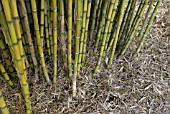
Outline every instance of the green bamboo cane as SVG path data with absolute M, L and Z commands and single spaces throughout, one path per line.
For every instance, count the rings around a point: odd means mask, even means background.
M 111 32 L 111 37 L 112 37 L 107 48 L 107 51 L 106 52 L 108 53 L 112 47 L 115 39 L 115 34 L 116 28 L 114 26 L 114 29 L 112 33 Z M 117 23 L 117 19 L 115 22 Z M 105 54 L 106 54 L 106 53 L 105 52 Z
M 130 12 L 130 9 L 132 5 L 132 0 L 129 0 L 128 3 L 127 7 L 126 7 L 123 19 L 120 30 L 119 38 L 123 32 L 123 30 L 125 26 L 127 18 Z M 119 40 L 119 39 L 118 38 L 118 40 Z M 119 41 L 118 42 L 119 44 Z
M 25 5 L 27 10 L 28 20 L 29 18 L 28 22 L 29 20 L 29 25 L 31 33 L 34 33 L 34 26 L 32 26 L 34 22 L 33 19 L 32 11 L 31 7 L 31 3 L 30 0 L 24 0 L 25 1 Z M 22 0 L 22 1 L 23 1 L 23 0 Z
M 108 5 L 109 1 L 107 0 L 105 2 L 104 0 L 102 14 L 101 13 L 102 16 L 100 22 L 98 26 L 97 37 L 95 45 L 94 52 L 95 54 L 97 51 L 97 49 L 99 45 L 99 42 L 103 28 L 103 27 L 105 20 L 106 12 Z
M 150 3 L 150 4 L 145 16 L 145 19 L 141 27 L 141 29 L 139 33 L 138 37 L 141 38 L 145 29 L 145 28 L 147 25 L 146 26 L 147 22 L 147 18 L 149 17 L 149 14 L 152 8 L 154 1 L 155 0 L 151 0 Z
M 53 51 L 54 53 L 53 45 L 54 47 L 53 40 L 53 36 L 52 23 L 53 23 L 52 20 L 53 22 L 52 13 L 53 13 L 52 8 L 52 1 L 49 1 L 49 11 L 48 9 L 49 13 L 49 17 L 48 21 L 49 25 L 49 34 L 50 42 L 51 56 L 51 61 L 53 58 Z
M 111 2 L 109 10 L 107 17 L 107 20 L 106 25 L 104 31 L 104 36 L 102 42 L 102 44 L 100 49 L 100 53 L 96 66 L 92 75 L 92 77 L 94 77 L 99 68 L 100 65 L 102 61 L 104 49 L 106 41 L 107 36 L 106 32 L 107 34 L 109 26 L 110 25 L 110 21 L 112 14 L 114 6 L 115 0 L 111 0 Z M 125 3 L 125 0 L 124 0 L 122 4 L 122 7 Z
M 76 97 L 76 85 L 77 71 L 78 60 L 79 54 L 79 43 L 81 32 L 81 18 L 82 20 L 81 16 L 82 8 L 81 9 L 82 4 L 82 0 L 77 0 L 76 6 L 77 4 L 76 8 L 77 6 L 77 10 L 76 25 L 76 48 L 75 53 L 74 68 L 74 74 L 72 80 L 73 85 L 72 86 L 72 93 L 73 97 Z
M 103 26 L 104 29 L 101 38 L 100 39 L 103 40 L 103 39 L 106 39 L 105 44 L 104 44 L 105 46 L 104 45 L 103 58 L 105 57 L 105 48 L 107 44 L 106 45 L 107 41 L 108 40 L 107 37 L 109 35 L 108 33 L 109 33 L 109 26 L 110 26 L 110 23 L 112 21 L 112 13 L 115 13 L 115 8 L 114 8 L 117 3 L 116 3 L 117 1 L 114 0 L 114 1 L 112 0 L 110 2 L 109 10 L 107 12 L 108 12 L 108 14 L 106 18 L 106 25 L 105 26 Z M 104 38 L 102 39 L 102 38 Z M 114 14 L 113 14 L 114 15 Z
M 81 62 L 82 66 L 84 66 L 85 60 L 85 56 L 87 47 L 87 43 L 88 31 L 89 24 L 90 18 L 90 14 L 91 8 L 92 0 L 88 0 L 87 13 L 86 21 L 85 30 L 85 36 L 83 44 L 83 48 L 82 57 L 82 61 Z
M 53 40 L 52 27 L 52 11 L 50 7 L 51 7 L 51 2 L 49 2 L 49 17 L 48 21 L 49 25 L 49 31 L 50 45 L 51 55 L 51 59 L 53 59 L 53 51 L 54 53 L 53 48 Z
M 132 29 L 133 29 L 135 24 L 136 24 L 138 17 L 138 16 L 140 13 L 145 3 L 145 1 L 142 1 L 139 7 L 134 19 L 132 24 L 129 25 L 130 27 L 129 33 L 127 34 L 126 35 L 127 39 L 129 35 L 130 33 L 131 35 Z
M 134 23 L 136 24 L 133 24 L 132 23 L 132 28 L 130 32 L 128 33 L 130 33 L 128 37 L 128 39 L 125 45 L 122 49 L 119 55 L 118 54 L 118 58 L 119 58 L 123 55 L 130 44 L 132 40 L 135 35 L 137 29 L 140 21 L 141 20 L 146 6 L 147 6 L 148 0 L 144 0 L 143 5 L 144 3 L 143 7 L 142 7 L 140 12 L 139 15 L 137 14 L 139 16 L 136 16 L 137 18 L 135 22 L 135 18 L 133 22 Z
M 112 64 L 112 59 L 114 56 L 117 42 L 120 31 L 120 28 L 122 23 L 124 11 L 126 2 L 126 0 L 122 1 L 122 2 L 120 6 L 120 13 L 118 13 L 118 19 L 116 24 L 115 33 L 115 38 L 113 44 L 112 50 L 108 63 L 108 65 Z
M 128 25 L 128 28 L 130 28 L 127 33 L 126 35 L 125 33 L 125 38 L 128 38 L 124 40 L 127 40 L 125 42 L 128 40 L 129 36 L 133 30 L 135 25 L 136 25 L 136 23 L 138 19 L 138 14 L 139 16 L 143 8 L 144 4 L 146 4 L 149 2 L 145 3 L 147 2 L 144 0 L 142 0 L 136 14 L 134 18 L 133 22 Z
M 34 27 L 36 35 L 36 39 L 38 47 L 40 58 L 41 63 L 43 68 L 45 78 L 46 78 L 48 84 L 49 84 L 50 86 L 51 82 L 48 75 L 48 71 L 47 71 L 44 57 L 42 45 L 40 35 L 39 27 L 37 13 L 36 3 L 35 0 L 31 0 L 32 11 L 33 15 L 34 23 Z
M 142 37 L 141 38 L 140 36 L 141 40 L 136 50 L 135 55 L 138 54 L 146 38 L 147 33 L 148 33 L 151 26 L 155 17 L 156 11 L 157 11 L 160 4 L 160 1 L 158 1 L 151 15 L 150 19 L 144 32 Z
M 26 6 L 23 0 L 20 0 L 19 4 L 20 3 L 19 7 L 21 19 L 23 30 L 25 39 L 27 39 L 29 48 L 28 47 L 27 52 L 29 49 L 29 51 L 31 55 L 32 60 L 34 65 L 35 71 L 38 69 L 38 65 L 37 60 L 35 54 L 35 52 L 32 39 L 31 34 L 29 23 L 28 19 Z
M 121 28 L 122 30 L 122 32 L 120 33 L 118 42 L 117 47 L 117 48 L 121 49 L 118 47 L 122 47 L 120 46 L 123 45 L 124 41 L 123 43 L 124 39 L 125 41 L 126 35 L 129 31 L 129 29 L 130 29 L 134 18 L 133 17 L 134 9 L 135 11 L 136 0 L 133 0 L 131 4 L 131 6 L 127 17 L 126 22 L 123 28 Z M 140 5 L 141 7 L 141 4 Z
M 44 43 L 44 41 L 43 43 L 44 39 L 44 10 L 45 4 L 45 0 L 41 0 L 41 4 L 40 8 L 41 6 L 40 13 L 40 33 L 42 48 Z
M 108 53 L 110 49 L 112 49 L 113 44 L 115 39 L 115 37 L 117 26 L 118 21 L 119 17 L 120 7 L 121 5 L 120 2 L 118 6 L 117 4 L 117 10 L 115 16 L 115 17 L 112 23 L 113 23 L 112 27 L 112 31 L 111 29 L 110 34 L 107 34 L 110 36 L 106 36 L 111 38 L 108 38 L 108 41 L 106 45 L 105 46 L 105 51 L 106 52 Z M 105 54 L 106 57 L 106 53 Z M 117 15 L 119 16 L 116 16 Z
M 20 52 L 19 50 L 19 46 L 17 41 L 17 37 L 15 31 L 14 25 L 12 21 L 11 13 L 10 11 L 9 2 L 5 0 L 2 0 L 2 2 L 4 9 L 5 15 L 7 22 L 9 30 L 11 37 L 11 39 L 15 55 L 16 59 L 15 57 L 16 61 L 16 67 L 20 76 L 20 78 L 22 89 L 23 94 L 26 104 L 27 114 L 30 114 L 32 111 L 30 98 L 29 93 L 29 89 L 26 77 L 26 74 L 24 72 L 23 65 Z
M 14 77 L 16 76 L 15 71 L 12 65 L 11 59 L 10 59 L 8 51 L 7 46 L 4 41 L 5 40 L 1 31 L 0 32 L 0 49 L 2 50 L 2 54 L 8 67 L 9 71 L 11 76 Z
M 17 7 L 16 0 L 11 0 L 10 4 L 11 2 L 11 10 L 13 18 L 13 21 L 14 25 L 17 38 L 18 42 L 19 50 L 21 55 L 21 59 L 23 66 L 24 71 L 24 75 L 26 76 L 26 68 L 25 64 L 26 58 L 25 60 L 26 56 L 23 48 L 22 41 L 21 32 L 20 27 L 20 23 L 18 13 L 18 11 L 16 7 Z M 24 78 L 28 79 L 27 78 L 27 77 Z
M 26 58 L 29 58 L 27 57 L 28 51 L 26 41 L 23 31 L 22 25 L 20 24 L 21 35 L 23 47 L 25 52 Z M 22 21 L 22 18 L 19 19 Z M 29 62 L 29 64 L 30 64 L 30 63 Z
M 97 30 L 99 26 L 101 13 L 102 11 L 101 7 L 103 6 L 104 2 L 103 0 L 99 0 L 99 4 L 96 17 L 96 24 L 94 25 L 96 25 L 95 29 Z
M 2 18 L 1 14 L 0 16 L 0 20 L 1 22 L 0 23 L 2 27 L 0 32 L 2 32 L 1 35 L 1 36 L 4 40 L 3 35 L 4 33 L 5 41 L 7 44 L 8 44 L 10 52 L 12 52 L 12 48 L 13 48 L 10 35 L 9 33 L 9 29 L 8 29 L 6 21 L 4 19 L 6 18 Z M 14 56 L 12 57 L 16 56 L 12 53 L 10 53 Z M 4 22 L 2 22 L 3 19 Z M 1 5 L 1 4 L 0 3 L 0 5 Z M 1 13 L 1 12 L 0 11 L 0 13 Z
M 115 39 L 116 32 L 118 20 L 119 19 L 119 14 L 121 5 L 120 1 L 118 6 L 117 4 L 117 10 L 115 16 L 115 17 L 112 23 L 115 23 L 112 25 L 112 29 L 110 33 L 111 34 L 107 34 L 111 36 L 108 37 L 110 37 L 108 41 L 108 42 L 107 46 L 108 44 L 107 49 L 107 54 L 111 48 L 112 49 L 113 44 Z M 105 55 L 103 56 L 106 56 L 106 52 Z M 117 14 L 118 16 L 116 16 Z M 106 45 L 105 46 L 106 48 Z
M 108 31 L 107 35 L 108 33 L 106 40 L 106 42 L 104 52 L 104 57 L 106 55 L 109 41 L 111 34 L 111 32 L 114 31 L 114 23 L 115 25 L 114 19 L 116 19 L 116 17 L 115 17 L 118 3 L 118 0 L 115 0 L 115 2 L 113 8 L 112 14 L 109 27 Z M 113 43 L 113 38 L 112 41 Z M 113 27 L 113 30 L 112 29 Z
M 3 29 L 4 37 L 5 35 L 5 40 L 8 44 L 12 57 L 15 58 L 15 56 L 12 50 L 13 48 L 13 47 L 10 34 L 9 35 L 9 30 L 7 25 L 4 13 L 2 9 L 1 3 L 0 5 L 0 23 Z M 15 59 L 14 60 L 15 62 Z
M 59 10 L 60 20 L 61 34 L 61 40 L 60 38 L 62 49 L 62 57 L 63 55 L 62 59 L 63 57 L 64 66 L 67 72 L 67 58 L 66 54 L 67 56 L 66 48 L 65 33 L 65 23 L 64 19 L 65 21 L 64 12 L 64 4 L 63 0 L 59 0 L 59 6 L 60 12 Z
M 49 38 L 50 40 L 49 35 L 48 20 L 49 16 L 47 12 L 48 8 L 48 2 L 49 1 L 45 0 L 44 14 L 45 26 L 45 34 L 47 47 L 48 55 L 51 56 L 50 43 L 50 41 Z
M 73 13 L 72 8 L 73 1 L 71 0 L 67 0 L 68 6 L 67 5 L 67 10 L 68 16 L 67 14 L 68 18 L 67 16 L 68 26 L 68 42 L 67 40 L 68 46 L 67 44 L 68 48 L 67 52 L 68 50 L 67 54 L 69 55 L 67 55 L 68 61 L 68 74 L 70 79 L 72 76 L 72 53 L 71 55 L 72 51 L 72 11 Z
M 24 35 L 22 25 L 20 23 L 19 27 L 20 25 L 20 30 L 21 36 L 22 42 L 21 40 L 22 43 L 24 55 L 23 59 L 25 60 L 26 66 L 27 67 L 33 67 L 33 62 L 29 63 L 28 59 L 26 54 L 27 54 L 28 49 L 26 47 L 23 46 L 26 46 L 25 36 Z M 29 57 L 31 60 L 32 62 L 32 58 L 30 53 L 30 57 Z M 24 49 L 26 48 L 26 50 Z
M 94 33 L 96 20 L 96 16 L 99 3 L 99 0 L 93 0 L 94 4 L 93 3 L 94 7 L 92 11 L 91 18 L 91 19 L 90 34 L 89 32 L 90 36 L 88 37 L 90 37 L 88 43 L 89 46 L 91 46 L 92 37 Z
M 0 107 L 2 114 L 9 114 L 9 112 L 4 99 L 2 95 L 2 91 L 0 89 Z
M 38 65 L 37 60 L 35 54 L 35 52 L 32 39 L 30 28 L 28 19 L 26 6 L 24 0 L 19 0 L 19 4 L 20 3 L 18 8 L 19 8 L 20 15 L 22 26 L 20 26 L 21 30 L 20 28 L 21 32 L 21 36 L 23 37 L 22 40 L 24 43 L 24 41 L 28 43 L 27 47 L 26 51 L 27 49 L 28 58 L 29 56 L 30 63 L 34 63 L 32 64 L 31 65 L 32 68 L 34 65 L 36 79 L 38 79 L 38 73 L 37 75 L 38 69 Z M 24 32 L 24 36 L 23 36 L 23 32 Z M 29 55 L 30 53 L 30 57 Z
M 0 70 L 8 84 L 11 88 L 14 88 L 14 85 L 7 73 L 3 65 L 1 59 L 0 62 Z
M 85 34 L 86 18 L 87 12 L 87 6 L 88 0 L 84 0 L 83 14 L 82 23 L 81 35 L 80 40 L 79 53 L 78 64 L 78 68 L 77 73 L 78 71 L 78 76 L 79 76 L 81 64 L 83 49 L 83 45 Z
M 53 54 L 54 58 L 53 56 L 54 61 L 53 59 L 54 69 L 53 84 L 55 87 L 56 85 L 57 71 L 58 70 L 57 67 L 57 38 L 58 40 L 57 36 L 58 37 L 57 33 L 58 35 L 57 30 L 57 0 L 52 0 L 52 12 L 53 10 L 52 16 L 53 20 L 52 18 L 53 22 L 52 25 L 53 23 L 53 40 L 54 46 L 53 47 L 54 51 L 53 49 Z

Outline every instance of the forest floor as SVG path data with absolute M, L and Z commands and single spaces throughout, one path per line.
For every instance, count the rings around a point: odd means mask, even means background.
M 56 92 L 48 86 L 43 77 L 43 73 L 41 71 L 39 76 L 40 80 L 36 83 L 32 80 L 34 75 L 29 68 L 28 73 L 30 89 L 31 98 L 33 110 L 34 114 L 64 114 L 62 113 L 70 114 L 74 113 L 81 114 L 170 114 L 170 0 L 162 0 L 162 3 L 157 13 L 156 18 L 152 27 L 148 35 L 140 54 L 131 60 L 132 51 L 134 52 L 136 48 L 136 44 L 137 38 L 135 38 L 127 52 L 123 58 L 119 60 L 114 58 L 113 62 L 113 66 L 109 69 L 105 69 L 104 66 L 105 65 L 101 66 L 99 71 L 94 79 L 91 79 L 91 73 L 96 63 L 96 57 L 90 57 L 88 53 L 87 58 L 86 65 L 82 68 L 80 76 L 77 82 L 77 99 L 72 99 L 72 94 L 71 81 L 67 77 L 65 72 L 59 68 L 58 73 L 57 85 Z M 15 89 L 11 89 L 5 82 L 5 79 L 0 82 L 3 83 L 1 87 L 4 92 L 4 96 L 7 104 L 7 106 L 12 114 L 24 114 L 25 107 L 19 83 Z M 46 64 L 52 77 L 51 63 L 50 62 Z M 61 68 L 64 65 L 60 65 Z

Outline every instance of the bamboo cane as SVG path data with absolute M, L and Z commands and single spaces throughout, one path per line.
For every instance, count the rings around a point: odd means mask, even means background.
M 106 12 L 108 5 L 108 0 L 106 0 L 105 2 L 104 0 L 103 6 L 102 15 L 99 25 L 97 32 L 97 37 L 95 45 L 94 52 L 96 54 L 99 43 L 99 42 L 103 28 L 103 27 L 105 20 Z
M 20 78 L 22 89 L 23 94 L 26 104 L 27 114 L 30 114 L 32 111 L 30 98 L 29 93 L 28 82 L 27 84 L 26 74 L 24 72 L 25 69 L 23 69 L 23 65 L 21 57 L 20 51 L 17 50 L 19 50 L 19 46 L 17 41 L 17 37 L 15 32 L 14 25 L 12 21 L 12 18 L 10 14 L 11 14 L 9 4 L 9 2 L 5 0 L 2 0 L 3 7 L 4 9 L 5 15 L 7 22 L 9 30 L 11 37 L 11 39 L 14 50 L 16 62 L 16 67 L 20 76 Z
M 85 28 L 85 33 L 83 45 L 82 59 L 81 63 L 83 67 L 84 66 L 85 60 L 86 51 L 87 45 L 88 29 L 89 25 L 90 15 L 91 8 L 92 0 L 88 0 L 87 11 L 86 21 Z
M 68 45 L 66 46 L 68 46 L 68 50 L 67 54 L 69 55 L 67 55 L 68 61 L 68 74 L 70 79 L 72 76 L 72 53 L 71 55 L 72 51 L 72 11 L 73 13 L 72 8 L 73 1 L 71 0 L 67 0 L 68 6 L 67 5 L 67 10 L 68 16 L 67 14 L 68 18 L 67 20 L 68 22 L 68 42 L 67 40 Z
M 121 25 L 123 17 L 124 9 L 126 1 L 124 1 L 126 0 L 122 1 L 120 8 L 120 11 L 118 19 L 116 26 L 115 33 L 115 38 L 113 44 L 112 50 L 109 60 L 108 65 L 111 65 L 112 64 L 112 60 L 114 56 L 116 48 L 118 38 Z
M 52 16 L 53 24 L 52 22 L 53 26 L 53 45 L 54 43 L 53 50 L 54 48 L 53 53 L 54 58 L 53 56 L 54 61 L 53 59 L 54 69 L 53 84 L 55 87 L 56 85 L 57 71 L 58 70 L 57 67 L 57 38 L 58 40 L 57 36 L 58 38 L 57 33 L 57 0 L 52 0 L 52 12 L 53 10 Z
M 1 31 L 0 32 L 0 48 L 2 51 L 3 58 L 4 58 L 9 70 L 11 76 L 14 77 L 16 76 L 14 68 L 13 68 L 11 60 L 9 54 L 7 47 L 7 46 L 4 41 L 5 40 Z
M 2 10 L 2 7 L 0 3 L 0 23 L 3 29 L 2 31 L 3 31 L 5 38 L 5 40 L 8 44 L 12 57 L 15 58 L 15 56 L 12 50 L 13 48 L 13 47 L 10 34 L 9 35 L 9 30 L 7 25 L 4 13 Z M 15 59 L 14 60 L 15 62 Z
M 63 57 L 64 66 L 67 72 L 67 56 L 65 55 L 67 55 L 66 51 L 66 47 L 65 34 L 65 23 L 64 18 L 65 20 L 64 13 L 64 4 L 63 0 L 59 0 L 59 8 L 60 6 L 59 10 L 60 9 L 59 13 L 60 17 L 60 21 L 61 33 L 61 39 L 60 39 L 62 47 L 62 57 L 63 55 L 62 59 Z
M 34 46 L 33 45 L 33 41 L 31 35 L 30 27 L 29 24 L 29 20 L 28 19 L 26 6 L 23 0 L 20 0 L 20 4 L 19 8 L 20 12 L 21 20 L 23 27 L 22 25 L 23 29 L 24 34 L 25 32 L 25 37 L 28 41 L 29 47 L 27 50 L 30 50 L 31 56 L 34 66 L 36 73 L 38 69 L 38 65 L 37 60 L 35 54 Z
M 96 17 L 96 24 L 94 25 L 96 25 L 95 29 L 97 30 L 99 26 L 101 13 L 102 11 L 102 7 L 104 3 L 104 1 L 103 0 L 99 0 L 99 4 Z
M 109 40 L 112 32 L 113 31 L 114 31 L 114 25 L 116 22 L 116 17 L 115 17 L 118 3 L 118 0 L 115 0 L 115 2 L 113 8 L 112 14 L 109 27 L 108 31 L 107 35 L 108 33 L 106 40 L 106 42 L 104 52 L 104 57 L 106 55 L 108 47 Z M 115 39 L 112 39 L 112 43 L 113 41 Z M 113 30 L 111 29 L 113 28 Z M 115 21 L 114 22 L 114 20 L 115 20 Z M 111 46 L 110 45 L 110 47 L 111 47 Z
M 9 112 L 4 99 L 2 95 L 2 91 L 0 89 L 0 107 L 2 114 L 9 114 Z
M 33 35 L 34 31 L 34 26 L 31 26 L 34 24 L 32 12 L 31 5 L 31 1 L 29 0 L 24 0 L 25 1 L 25 5 L 27 10 L 28 20 L 29 18 L 28 22 L 29 20 L 28 24 L 29 23 L 30 30 Z M 23 0 L 22 0 L 22 1 L 23 1 Z
M 0 62 L 0 70 L 8 84 L 11 88 L 14 88 L 14 85 L 7 73 L 3 65 L 1 59 Z
M 85 34 L 86 18 L 87 12 L 87 6 L 88 0 L 84 0 L 83 13 L 82 23 L 81 34 L 80 40 L 79 53 L 78 64 L 78 68 L 77 73 L 78 71 L 78 76 L 79 76 L 81 64 L 83 49 L 83 45 Z
M 45 0 L 41 0 L 41 4 L 40 8 L 41 6 L 40 13 L 40 33 L 42 48 L 44 43 L 44 41 L 43 43 L 44 39 L 44 10 L 45 4 Z
M 48 55 L 51 56 L 50 44 L 49 31 L 48 18 L 49 20 L 48 10 L 47 12 L 49 5 L 48 7 L 48 2 L 49 1 L 45 0 L 44 14 L 45 26 L 45 34 L 47 47 Z
M 133 0 L 131 4 L 131 7 L 128 14 L 125 25 L 124 26 L 122 29 L 122 33 L 119 35 L 119 39 L 117 47 L 121 47 L 125 41 L 124 41 L 126 37 L 126 36 L 130 30 L 133 20 L 134 19 L 133 16 L 134 11 L 136 3 L 136 0 Z
M 106 24 L 104 31 L 104 36 L 102 42 L 101 48 L 100 49 L 100 53 L 96 66 L 92 75 L 92 77 L 94 77 L 99 68 L 100 65 L 103 57 L 103 54 L 106 41 L 107 36 L 106 32 L 107 34 L 109 26 L 110 25 L 110 21 L 112 14 L 114 6 L 115 0 L 111 0 L 111 5 L 110 3 L 109 11 L 107 17 L 108 18 Z M 124 6 L 125 2 L 125 0 L 122 2 L 122 6 Z
M 148 17 L 150 12 L 152 8 L 152 6 L 154 2 L 154 0 L 151 0 L 150 4 L 145 16 L 145 19 L 141 27 L 141 29 L 138 36 L 140 39 L 142 37 L 144 30 L 147 25 L 146 26 L 147 22 L 147 17 Z
M 26 59 L 24 58 L 26 58 L 22 43 L 22 39 L 21 34 L 20 26 L 19 22 L 20 24 L 19 20 L 18 11 L 16 7 L 17 7 L 16 0 L 12 0 L 10 1 L 11 5 L 11 10 L 13 18 L 13 21 L 14 25 L 17 38 L 18 42 L 19 50 L 21 55 L 21 59 L 23 66 L 22 66 L 24 70 L 24 75 L 26 76 L 26 68 L 25 63 Z M 26 78 L 27 80 L 27 77 L 25 77 Z
M 53 19 L 52 15 L 53 17 L 52 5 L 52 1 L 49 1 L 50 5 L 50 19 L 49 17 L 50 23 L 49 25 L 50 29 L 49 27 L 50 32 L 49 30 L 50 38 L 50 42 L 51 52 L 51 56 L 53 60 L 54 54 L 54 47 L 53 36 L 53 32 L 52 27 L 53 29 L 52 25 L 53 23 Z
M 141 39 L 140 43 L 139 43 L 135 53 L 135 55 L 138 54 L 146 38 L 147 33 L 148 33 L 151 26 L 153 22 L 156 12 L 157 11 L 160 4 L 160 1 L 158 1 L 155 7 L 153 12 L 152 13 L 149 21 L 145 30 Z
M 128 39 L 125 45 L 122 49 L 119 55 L 118 54 L 118 58 L 119 58 L 123 55 L 130 44 L 135 34 L 138 27 L 138 25 L 140 21 L 141 20 L 146 6 L 148 2 L 148 0 L 144 0 L 144 3 L 142 0 L 143 4 L 143 7 L 142 7 L 140 12 L 139 15 L 137 14 L 139 16 L 135 16 L 138 18 L 136 20 L 134 19 L 133 23 L 136 23 L 134 24 L 132 24 L 132 28 L 130 32 L 129 31 L 130 35 L 129 33 L 127 40 Z
M 99 3 L 99 0 L 93 0 L 94 4 L 94 7 L 92 11 L 91 10 L 92 14 L 90 15 L 92 15 L 90 19 L 91 19 L 90 33 L 88 34 L 90 34 L 89 38 L 90 37 L 88 42 L 89 48 L 91 46 L 92 38 L 95 28 L 96 16 Z
M 44 57 L 42 45 L 40 37 L 39 25 L 38 22 L 37 11 L 36 4 L 35 0 L 31 0 L 32 12 L 33 13 L 34 27 L 35 30 L 37 43 L 40 57 L 40 59 L 43 69 L 45 78 L 46 78 L 48 84 L 49 84 L 50 86 L 51 82 L 48 75 L 48 71 L 47 71 L 45 62 Z
M 72 93 L 73 97 L 76 97 L 76 85 L 77 71 L 78 60 L 79 54 L 79 43 L 81 32 L 81 15 L 82 9 L 81 8 L 82 4 L 82 0 L 77 0 L 76 6 L 77 4 L 76 8 L 77 6 L 77 10 L 76 25 L 76 48 L 75 52 L 76 50 L 75 54 L 74 67 L 74 73 L 72 81 L 73 85 L 72 86 Z
M 120 30 L 119 38 L 120 37 L 123 31 L 123 29 L 125 26 L 128 15 L 130 11 L 130 9 L 132 5 L 132 0 L 129 0 L 128 3 L 127 7 L 126 7 L 125 11 L 122 22 Z

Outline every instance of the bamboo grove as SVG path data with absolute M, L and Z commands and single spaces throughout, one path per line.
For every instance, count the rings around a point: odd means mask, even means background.
M 95 68 L 90 75 L 94 78 L 103 62 L 107 65 L 107 68 L 111 67 L 113 58 L 121 59 L 125 54 L 127 50 L 134 38 L 138 39 L 136 51 L 132 52 L 134 56 L 139 54 L 154 19 L 155 15 L 160 3 L 153 0 L 76 0 L 1 0 L 0 3 L 0 72 L 10 87 L 15 88 L 13 80 L 15 78 L 19 78 L 23 97 L 25 101 L 26 111 L 27 114 L 32 113 L 31 101 L 30 100 L 29 84 L 27 70 L 29 68 L 33 69 L 35 73 L 34 73 L 37 80 L 43 77 L 38 77 L 39 71 L 41 68 L 43 71 L 44 77 L 48 84 L 53 86 L 56 90 L 56 86 L 58 74 L 59 61 L 64 66 L 62 70 L 66 72 L 68 78 L 72 83 L 72 93 L 73 97 L 76 97 L 76 84 L 77 78 L 81 76 L 81 68 L 85 66 L 85 61 L 90 58 L 85 57 L 89 52 L 91 56 L 97 56 Z M 0 89 L 0 108 L 3 114 L 9 113 Z M 46 62 L 52 61 L 53 65 L 53 76 L 49 75 Z M 109 58 L 107 62 L 105 62 L 105 58 Z M 58 58 L 62 57 L 62 59 Z

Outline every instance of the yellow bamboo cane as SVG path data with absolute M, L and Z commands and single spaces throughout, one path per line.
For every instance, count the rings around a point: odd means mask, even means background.
M 24 72 L 23 65 L 20 52 L 19 49 L 20 51 L 19 47 L 16 34 L 14 26 L 11 15 L 10 8 L 8 0 L 2 0 L 3 7 L 4 9 L 5 15 L 9 30 L 11 37 L 12 44 L 13 46 L 13 50 L 15 54 L 16 60 L 16 66 L 19 76 L 22 88 L 23 95 L 26 103 L 26 110 L 27 114 L 30 114 L 32 111 L 30 98 L 29 94 L 29 90 L 27 80 Z
M 4 99 L 2 95 L 2 91 L 0 89 L 0 107 L 2 114 L 9 114 L 9 112 Z
M 51 82 L 48 75 L 48 71 L 47 71 L 45 62 L 43 50 L 40 36 L 39 26 L 37 14 L 37 10 L 36 1 L 35 0 L 31 0 L 32 11 L 33 15 L 34 25 L 35 32 L 37 43 L 39 52 L 41 64 L 42 64 L 44 75 L 46 79 L 48 84 L 49 84 L 50 86 Z
M 9 86 L 12 86 L 10 87 L 14 88 L 14 85 L 7 73 L 3 65 L 2 64 L 1 59 L 0 61 L 0 70 L 2 73 Z
M 68 45 L 68 71 L 70 72 L 68 72 L 70 79 L 72 76 L 72 56 L 71 51 L 72 53 L 71 49 L 72 51 L 72 5 L 73 1 L 71 0 L 67 0 L 68 6 L 67 10 L 68 16 L 68 43 L 67 41 Z

